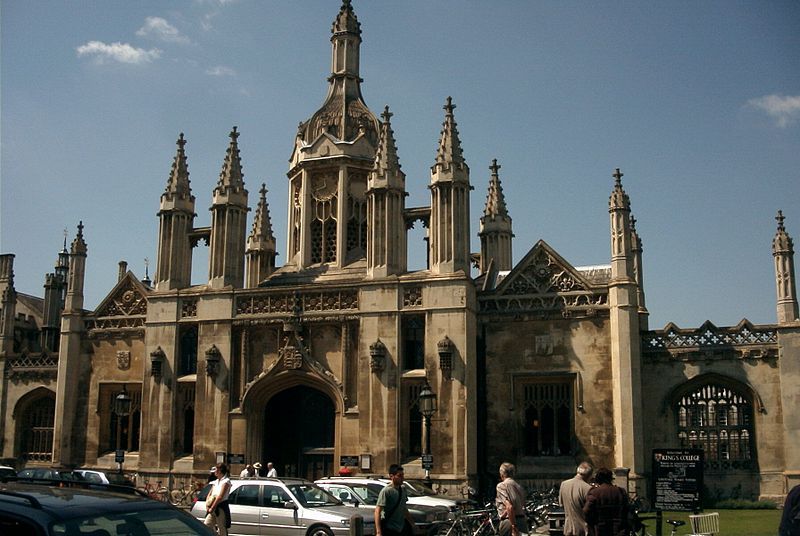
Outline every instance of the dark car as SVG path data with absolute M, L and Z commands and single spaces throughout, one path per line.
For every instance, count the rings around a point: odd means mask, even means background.
M 17 472 L 17 478 L 21 480 L 59 481 L 63 482 L 80 483 L 88 482 L 78 471 L 46 468 L 27 468 Z
M 166 503 L 149 499 L 134 492 L 122 493 L 72 487 L 63 487 L 23 482 L 0 483 L 0 534 L 27 536 L 137 536 L 151 535 L 192 536 L 198 535 L 209 536 L 213 534 L 210 529 L 185 512 Z

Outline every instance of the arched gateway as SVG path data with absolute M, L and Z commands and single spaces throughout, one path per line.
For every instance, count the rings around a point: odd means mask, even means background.
M 264 410 L 263 437 L 263 461 L 272 461 L 281 476 L 298 476 L 313 480 L 332 473 L 333 468 L 335 431 L 335 406 L 327 395 L 317 389 L 303 385 L 298 385 L 281 391 L 270 398 Z

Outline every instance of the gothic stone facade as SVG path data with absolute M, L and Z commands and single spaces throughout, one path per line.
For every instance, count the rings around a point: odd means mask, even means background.
M 512 267 L 512 229 L 495 160 L 491 165 L 485 210 L 479 221 L 480 254 L 469 252 L 471 173 L 462 153 L 452 102 L 448 97 L 439 145 L 431 170 L 429 207 L 405 207 L 405 178 L 399 163 L 388 106 L 378 119 L 362 100 L 359 75 L 360 25 L 348 0 L 344 1 L 332 27 L 332 72 L 325 104 L 298 128 L 288 170 L 289 210 L 286 264 L 275 267 L 276 248 L 264 186 L 256 203 L 251 232 L 246 235 L 247 198 L 235 126 L 212 198 L 210 227 L 195 226 L 195 199 L 188 180 L 186 142 L 182 133 L 159 211 L 158 261 L 154 281 L 140 280 L 121 263 L 118 283 L 92 312 L 83 308 L 83 287 L 87 249 L 81 224 L 68 252 L 66 244 L 46 282 L 43 301 L 14 291 L 12 254 L 0 256 L 0 370 L 0 453 L 11 463 L 113 468 L 116 449 L 125 450 L 125 469 L 166 479 L 203 475 L 216 460 L 275 462 L 281 474 L 315 477 L 336 472 L 344 461 L 357 473 L 382 473 L 391 462 L 404 461 L 410 476 L 422 475 L 420 456 L 429 442 L 435 465 L 431 474 L 438 482 L 488 484 L 501 460 L 515 460 L 521 479 L 542 485 L 571 475 L 577 461 L 630 469 L 629 489 L 645 493 L 653 448 L 698 447 L 706 450 L 706 481 L 713 493 L 777 498 L 800 480 L 800 334 L 792 244 L 780 213 L 773 248 L 778 299 L 776 325 L 719 327 L 649 329 L 642 270 L 642 247 L 618 169 L 609 198 L 611 263 L 575 268 L 542 240 Z M 420 222 L 427 228 L 428 268 L 410 272 L 407 267 L 407 229 Z M 210 245 L 208 284 L 191 285 L 192 249 L 202 241 Z M 419 394 L 427 383 L 438 398 L 429 433 L 420 411 Z M 123 392 L 132 400 L 127 415 L 115 412 L 114 400 Z

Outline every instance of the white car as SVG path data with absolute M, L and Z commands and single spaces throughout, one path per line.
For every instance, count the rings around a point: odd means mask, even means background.
M 277 536 L 349 536 L 351 519 L 355 510 L 313 483 L 306 480 L 294 478 L 262 478 L 258 479 L 232 479 L 228 502 L 231 515 L 231 526 L 227 534 L 234 536 L 250 536 L 265 534 Z M 205 498 L 211 485 L 206 485 L 190 513 L 200 521 L 206 517 Z M 375 534 L 374 518 L 363 516 L 363 536 L 371 536 Z
M 408 497 L 408 505 L 438 506 L 444 506 L 451 512 L 462 509 L 458 501 L 445 497 L 437 495 L 425 495 L 421 493 L 410 483 L 407 480 L 404 484 L 404 488 Z M 340 477 L 336 476 L 318 480 L 315 482 L 323 483 L 347 482 L 353 484 L 358 484 L 378 486 L 378 492 L 382 488 L 391 483 L 390 479 L 373 477 Z

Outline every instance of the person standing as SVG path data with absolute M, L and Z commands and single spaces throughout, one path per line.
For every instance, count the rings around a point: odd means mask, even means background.
M 564 509 L 565 513 L 564 536 L 586 536 L 587 532 L 586 523 L 583 511 L 583 507 L 586 502 L 586 498 L 591 486 L 589 482 L 593 472 L 593 468 L 588 462 L 583 462 L 577 467 L 576 476 L 561 483 L 559 493 L 559 502 Z
M 621 488 L 612 484 L 613 478 L 612 470 L 606 468 L 602 468 L 597 471 L 595 479 L 596 486 L 589 491 L 583 509 L 588 529 L 589 536 L 626 536 L 628 532 L 628 518 L 629 500 L 627 492 Z
M 245 467 L 241 472 L 239 476 L 241 477 L 239 478 L 251 478 L 255 476 L 255 471 L 254 466 L 248 463 Z
M 278 476 L 276 469 L 274 467 L 272 462 L 268 462 L 267 465 L 268 472 L 267 473 L 267 477 L 270 478 L 277 478 Z
M 515 466 L 508 462 L 503 462 L 499 469 L 500 482 L 496 485 L 496 506 L 501 520 L 498 531 L 501 536 L 511 535 L 518 536 L 521 532 L 528 533 L 527 520 L 524 509 L 526 494 L 525 490 L 513 479 L 515 475 Z
M 255 462 L 257 463 L 253 464 L 254 474 L 253 476 L 257 478 L 261 476 L 261 474 L 262 464 L 259 462 Z
M 800 485 L 795 485 L 787 495 L 784 505 L 779 530 L 779 536 L 800 536 Z
M 227 536 L 227 530 L 230 526 L 230 512 L 228 504 L 228 497 L 231 487 L 231 483 L 228 473 L 228 469 L 226 463 L 218 463 L 215 467 L 215 473 L 216 479 L 212 483 L 212 487 L 206 499 L 206 508 L 207 514 L 204 520 L 204 524 L 215 530 L 221 536 Z
M 389 476 L 391 483 L 384 487 L 379 494 L 374 512 L 374 516 L 376 536 L 412 536 L 413 521 L 406 504 L 408 499 L 403 485 L 404 479 L 404 471 L 402 466 L 398 464 L 392 464 L 389 469 Z

